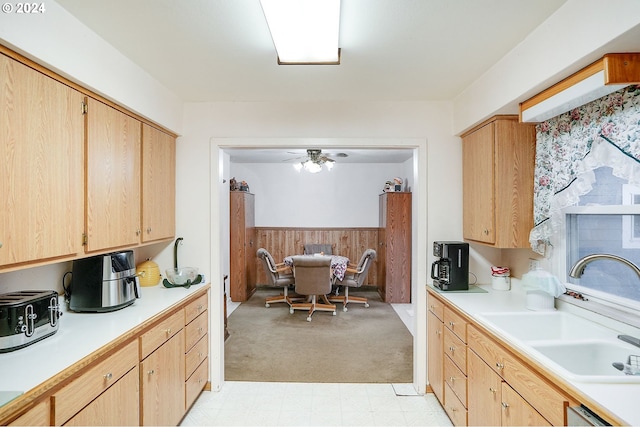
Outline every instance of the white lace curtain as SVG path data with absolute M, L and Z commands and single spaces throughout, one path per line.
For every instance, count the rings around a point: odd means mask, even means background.
M 551 247 L 550 239 L 557 229 L 561 221 L 562 209 L 578 203 L 579 197 L 589 192 L 595 179 L 593 171 L 602 166 L 612 167 L 614 176 L 627 180 L 632 184 L 640 184 L 640 85 L 633 85 L 539 124 L 536 128 L 536 150 L 534 192 L 534 227 L 530 234 L 530 242 L 533 250 L 544 255 L 549 255 Z

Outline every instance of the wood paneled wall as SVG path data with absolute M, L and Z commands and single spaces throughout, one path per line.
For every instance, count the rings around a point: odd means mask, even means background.
M 378 249 L 378 228 L 309 228 L 255 227 L 256 248 L 266 248 L 278 264 L 287 256 L 303 253 L 304 244 L 310 243 L 329 244 L 333 245 L 333 253 L 348 257 L 351 263 L 356 264 L 365 250 L 369 248 Z M 255 257 L 257 276 L 257 285 L 267 284 L 266 276 L 259 259 Z M 378 259 L 369 269 L 366 285 L 377 285 L 376 275 Z

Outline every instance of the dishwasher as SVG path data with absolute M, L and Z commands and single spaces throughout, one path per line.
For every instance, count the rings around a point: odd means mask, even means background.
M 579 406 L 567 407 L 567 426 L 607 426 L 611 425 L 602 419 L 586 407 L 583 405 Z

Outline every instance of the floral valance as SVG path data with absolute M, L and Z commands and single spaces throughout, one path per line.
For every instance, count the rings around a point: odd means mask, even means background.
M 530 235 L 530 242 L 533 250 L 541 254 L 549 255 L 551 247 L 550 239 L 560 224 L 563 208 L 577 204 L 579 197 L 589 192 L 595 179 L 592 171 L 602 166 L 612 167 L 614 176 L 625 179 L 634 184 L 640 184 L 640 85 L 633 85 L 537 125 L 536 130 L 536 150 L 534 192 L 534 227 Z

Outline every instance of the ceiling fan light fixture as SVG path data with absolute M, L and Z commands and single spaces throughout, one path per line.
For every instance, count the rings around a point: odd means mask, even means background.
M 279 64 L 340 64 L 339 39 L 340 0 L 260 0 L 265 17 L 277 52 Z
M 308 160 L 303 163 L 303 165 L 304 169 L 309 172 L 312 173 L 317 173 L 321 171 L 322 167 L 321 163 L 320 163 L 316 161 Z

